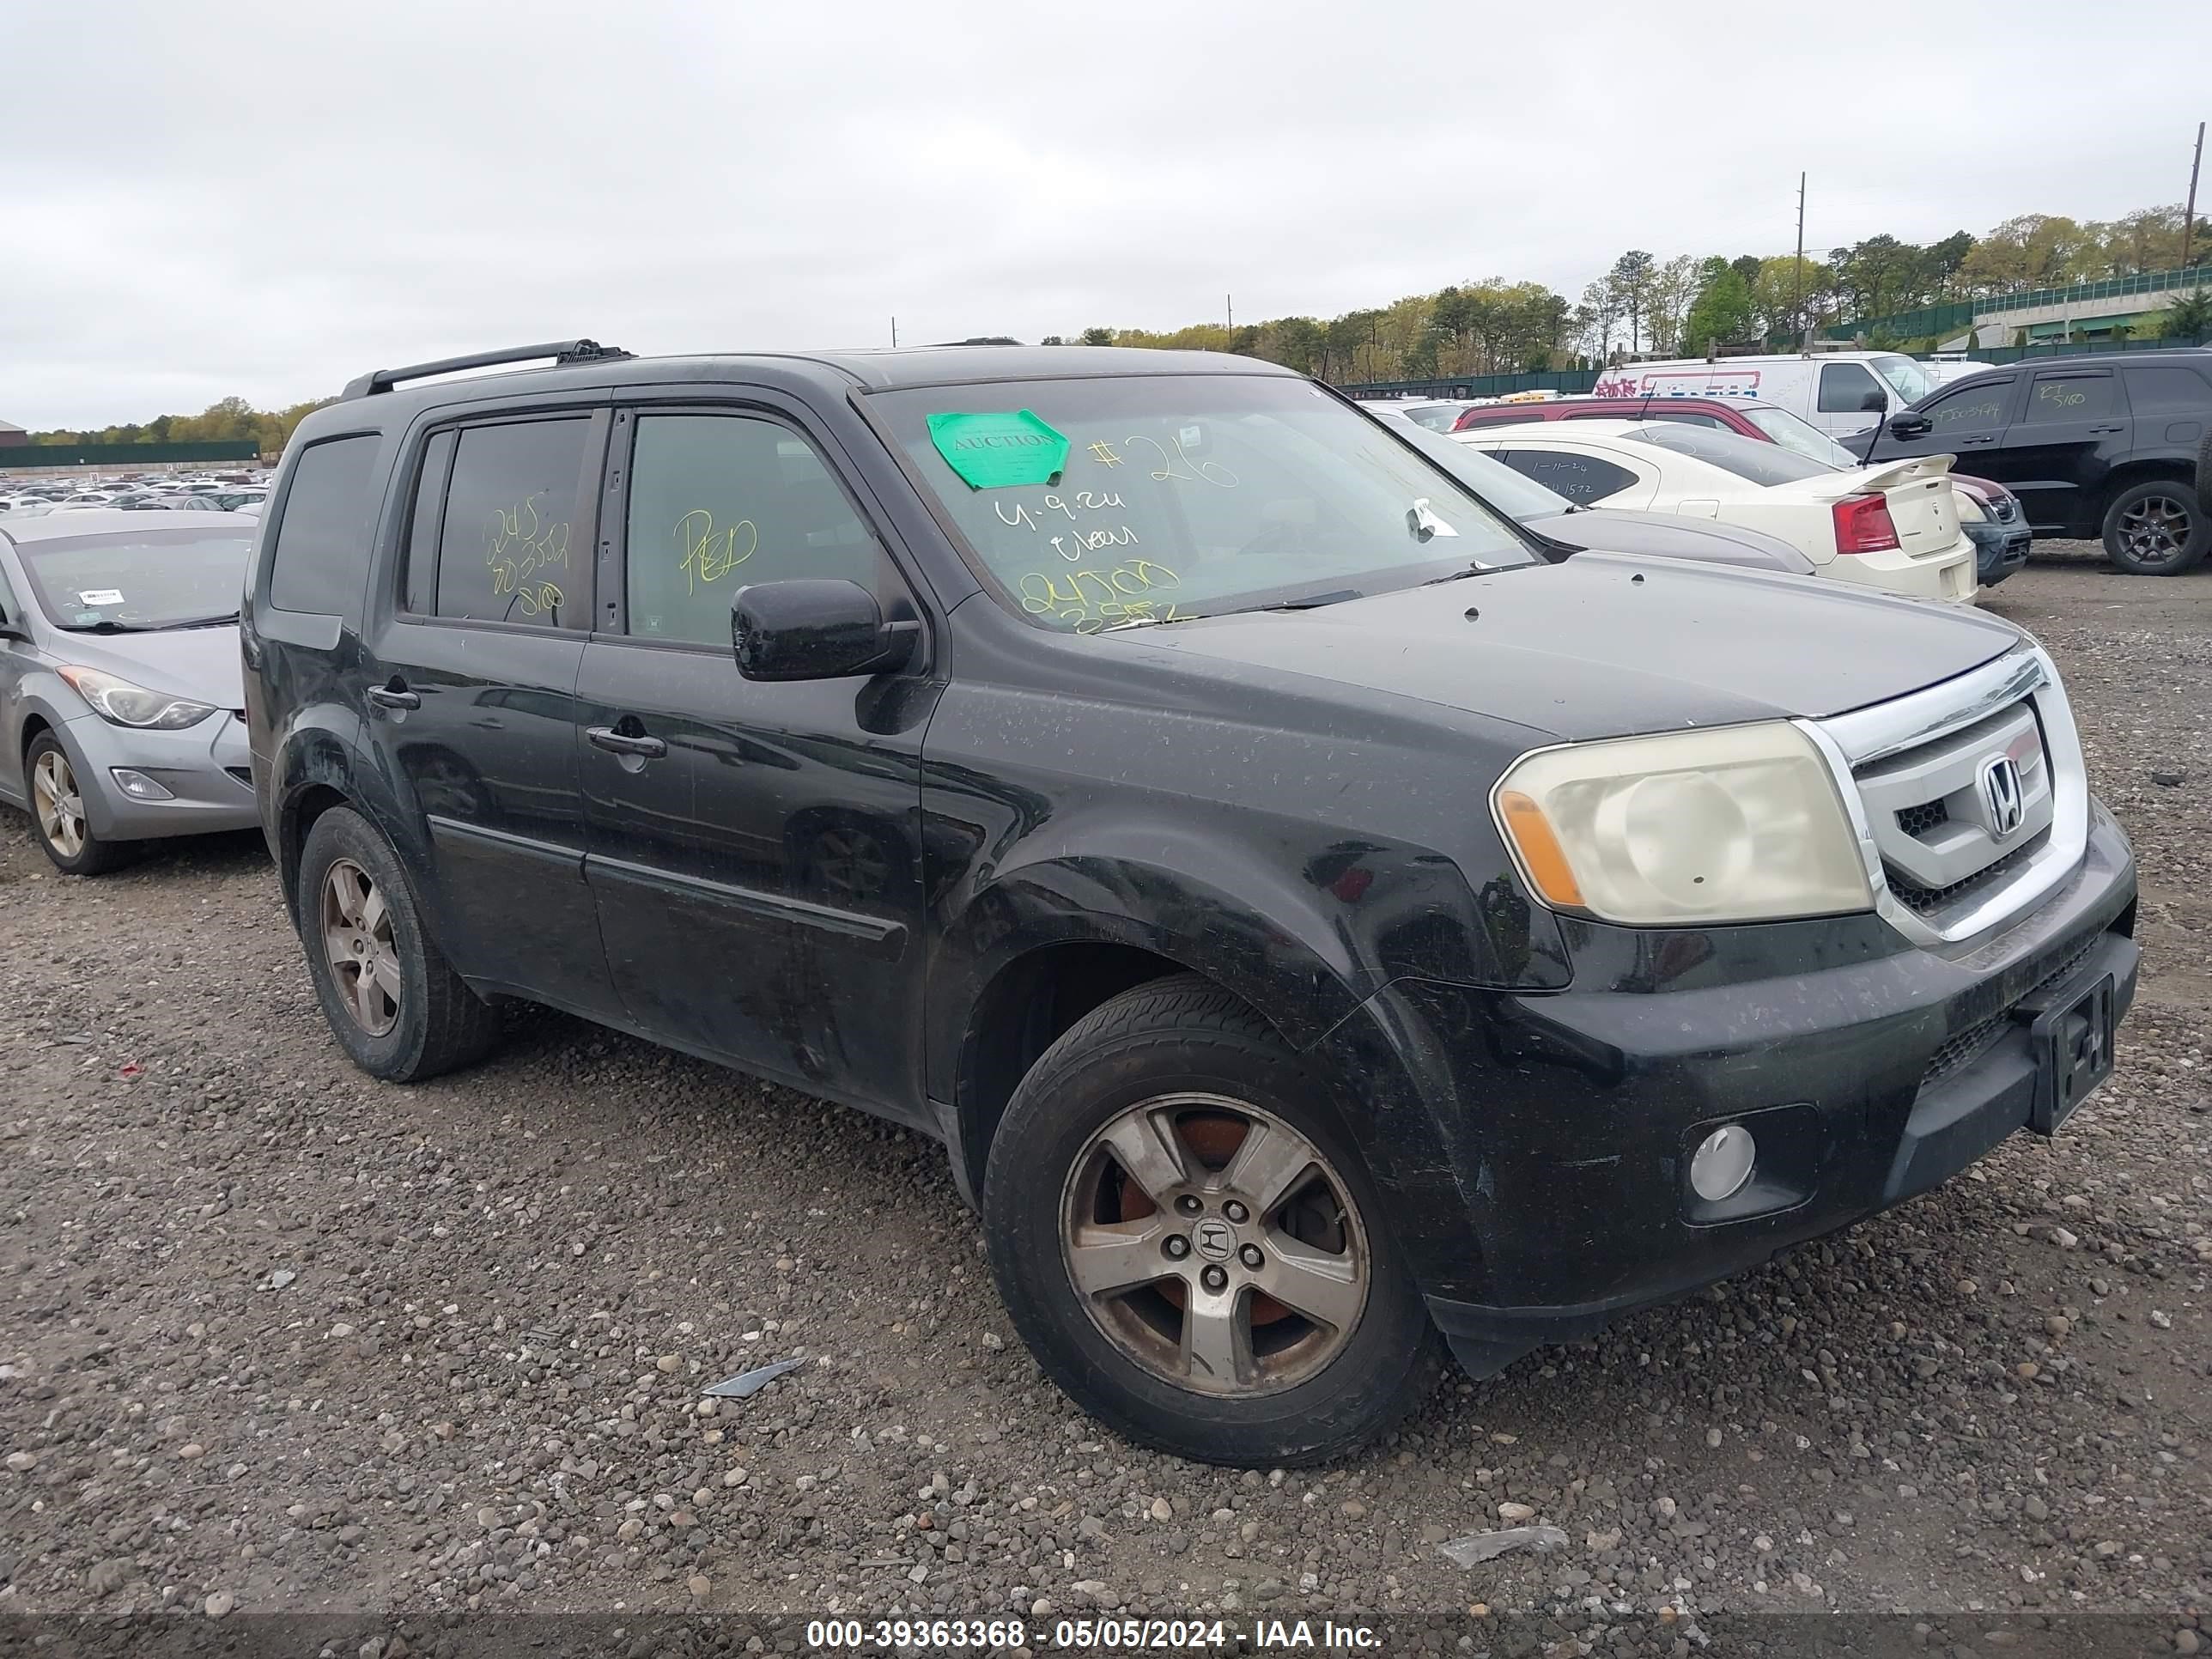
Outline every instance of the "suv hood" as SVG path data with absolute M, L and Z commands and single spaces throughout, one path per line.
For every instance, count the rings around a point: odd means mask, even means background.
M 56 662 L 98 668 L 149 690 L 232 710 L 243 708 L 243 679 L 240 630 L 234 623 L 133 634 L 89 634 L 56 630 L 48 635 L 45 648 Z
M 1972 610 L 1891 598 L 1834 582 L 1587 551 L 1558 565 L 1510 569 L 1301 611 L 1245 612 L 1101 636 L 1412 698 L 1511 722 L 1562 738 L 1579 739 L 1782 717 L 1827 717 L 1925 687 L 1971 670 L 2021 643 L 2019 629 Z

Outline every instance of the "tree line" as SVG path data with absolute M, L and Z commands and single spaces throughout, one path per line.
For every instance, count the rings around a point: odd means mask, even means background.
M 59 429 L 30 434 L 30 442 L 45 445 L 159 444 L 252 440 L 264 454 L 279 453 L 301 419 L 335 399 L 326 398 L 300 403 L 281 410 L 258 410 L 240 397 L 224 398 L 198 415 L 163 416 L 149 422 L 77 430 Z
M 1661 262 L 1646 250 L 1626 251 L 1574 301 L 1536 282 L 1471 281 L 1327 319 L 1294 316 L 1249 325 L 1197 324 L 1169 331 L 1091 327 L 1073 338 L 1079 343 L 1227 350 L 1267 359 L 1332 381 L 1358 382 L 1595 367 L 1626 352 L 1701 353 L 1711 345 L 1784 344 L 1805 331 L 1936 306 L 2177 268 L 2182 260 L 2184 210 L 2176 204 L 2139 210 L 2102 223 L 2043 214 L 2017 215 L 1978 237 L 1962 230 L 1924 246 L 1881 234 L 1817 258 L 1792 255 L 1679 256 Z M 1893 337 L 1877 328 L 1869 343 L 1903 349 L 1933 349 L 1936 333 Z M 2197 311 L 2177 306 L 2166 328 L 2176 333 Z

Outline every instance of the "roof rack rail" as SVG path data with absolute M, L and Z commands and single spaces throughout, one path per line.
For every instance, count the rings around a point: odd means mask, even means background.
M 593 341 L 581 338 L 482 352 L 368 373 L 348 383 L 342 394 L 343 400 L 387 392 L 399 384 L 455 372 L 550 359 L 557 365 L 630 359 L 634 354 L 617 347 L 603 347 Z

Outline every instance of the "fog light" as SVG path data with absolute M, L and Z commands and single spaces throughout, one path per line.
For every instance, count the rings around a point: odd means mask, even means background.
M 111 769 L 115 781 L 126 795 L 143 800 L 161 800 L 173 799 L 172 792 L 155 780 L 138 771 L 122 768 Z
M 1739 1125 L 1728 1125 L 1711 1133 L 1696 1149 L 1690 1163 L 1690 1183 L 1699 1199 L 1717 1203 L 1733 1196 L 1741 1189 L 1752 1174 L 1756 1155 L 1756 1142 L 1749 1131 Z

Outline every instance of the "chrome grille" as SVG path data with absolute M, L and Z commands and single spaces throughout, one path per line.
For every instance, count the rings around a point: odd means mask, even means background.
M 2007 524 L 2013 522 L 2018 514 L 2018 504 L 2015 497 L 2007 494 L 1988 501 L 1985 504 L 1990 517 L 1997 523 Z
M 1899 827 L 1905 834 L 1917 838 L 1949 820 L 1945 800 L 1938 799 L 1923 805 L 1899 810 L 1895 815 Z
M 2017 919 L 2051 891 L 2078 865 L 2087 848 L 2090 811 L 2078 732 L 2057 673 L 2041 647 L 2027 643 L 1964 674 L 1912 693 L 1802 726 L 1819 739 L 1848 803 L 1879 913 L 1908 937 L 1930 944 L 1978 938 Z M 2009 760 L 2016 777 L 1993 763 Z
M 1875 837 L 1889 889 L 1907 908 L 1923 917 L 1936 916 L 1991 889 L 2036 845 L 2051 821 L 2052 795 L 2040 731 L 2033 707 L 2024 698 L 1962 726 L 1859 767 L 1854 775 L 1874 823 Z M 2002 760 L 2014 767 L 2016 819 L 2005 821 L 1984 788 L 1989 768 Z
M 1885 871 L 1892 893 L 1917 915 L 1930 916 L 2002 882 L 2014 868 L 2033 853 L 2032 847 L 2021 847 L 1964 879 L 1937 889 L 1920 886 L 1885 860 Z

